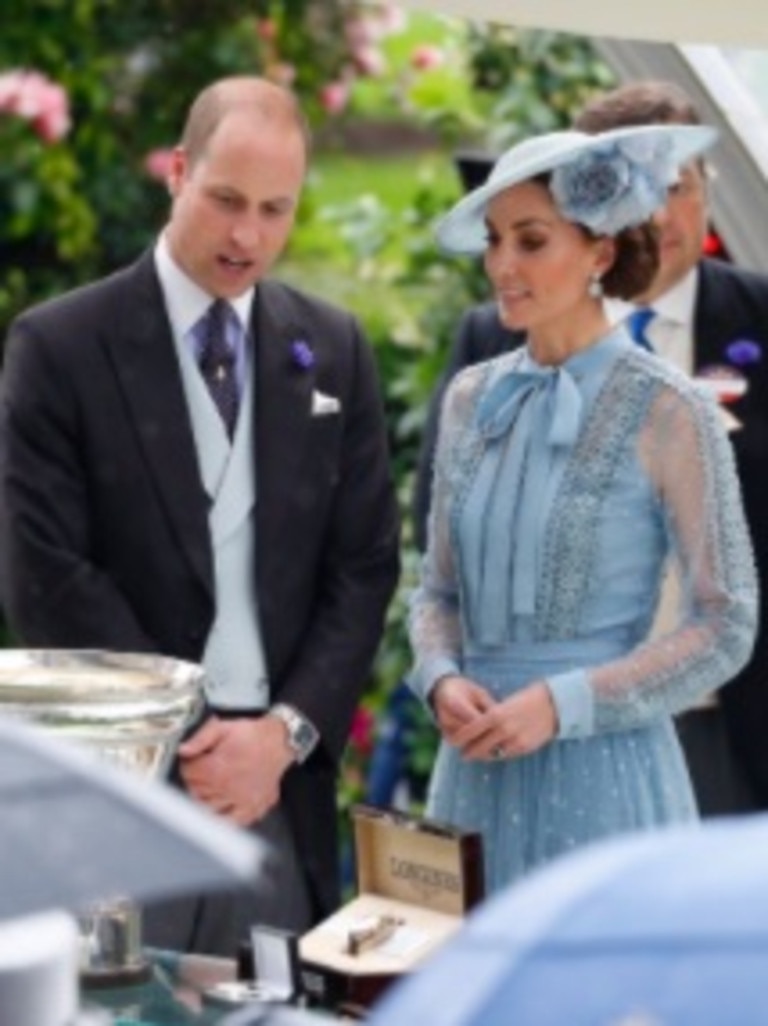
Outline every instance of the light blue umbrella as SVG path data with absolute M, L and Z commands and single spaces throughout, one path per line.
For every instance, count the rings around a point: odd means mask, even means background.
M 768 1020 L 768 815 L 718 820 L 605 842 L 559 860 L 481 906 L 454 938 L 422 968 L 390 991 L 372 1013 L 368 1026 L 399 1026 L 422 1023 L 438 1026 L 763 1026 Z
M 91 903 L 115 896 L 150 899 L 251 883 L 259 872 L 265 855 L 265 846 L 162 782 L 141 778 L 85 749 L 34 726 L 0 715 L 0 922 L 50 909 L 65 909 L 80 913 Z

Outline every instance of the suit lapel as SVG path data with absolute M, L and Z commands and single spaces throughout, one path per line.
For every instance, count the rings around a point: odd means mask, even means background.
M 148 252 L 132 269 L 133 278 L 128 283 L 125 306 L 116 319 L 115 331 L 109 338 L 107 345 L 143 454 L 174 533 L 194 572 L 212 590 L 213 570 L 207 518 L 209 501 L 202 486 L 189 416 L 162 294 L 155 272 L 152 254 Z
M 309 420 L 308 413 L 315 381 L 315 366 L 301 367 L 294 357 L 293 342 L 304 341 L 317 357 L 313 342 L 312 326 L 297 318 L 295 308 L 284 291 L 274 283 L 263 282 L 259 287 L 254 310 L 254 325 L 256 390 L 255 429 L 257 516 L 257 562 L 260 592 L 270 590 L 271 583 L 280 578 L 282 560 L 289 548 L 283 550 L 277 539 L 291 526 L 285 523 L 286 510 L 291 508 L 287 498 L 296 486 Z
M 696 371 L 709 366 L 725 363 L 724 348 L 732 339 L 733 319 L 733 310 L 723 289 L 721 279 L 707 261 L 702 261 L 699 266 L 699 277 L 695 304 L 694 323 L 694 362 Z
M 711 260 L 704 260 L 701 264 L 695 314 L 695 333 L 696 370 L 726 366 L 747 380 L 747 392 L 728 406 L 729 411 L 741 422 L 742 429 L 731 435 L 737 450 L 747 445 L 762 447 L 764 443 L 763 431 L 766 388 L 761 366 L 735 367 L 727 354 L 727 345 L 741 338 L 764 338 L 759 302 L 749 303 L 743 290 L 735 283 L 730 269 Z

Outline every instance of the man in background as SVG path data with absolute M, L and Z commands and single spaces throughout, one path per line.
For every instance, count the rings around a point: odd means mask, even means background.
M 232 956 L 254 921 L 302 932 L 337 906 L 339 882 L 335 790 L 337 764 L 382 631 L 384 614 L 398 577 L 398 517 L 390 474 L 383 412 L 372 354 L 356 321 L 346 313 L 266 277 L 290 236 L 306 171 L 308 140 L 305 122 L 292 93 L 257 77 L 223 79 L 203 91 L 192 104 L 169 176 L 171 215 L 156 244 L 129 268 L 23 313 L 11 327 L 7 342 L 0 411 L 0 546 L 5 612 L 23 645 L 157 653 L 203 663 L 208 677 L 205 716 L 178 751 L 178 780 L 197 801 L 267 840 L 275 853 L 255 891 L 164 904 L 148 911 L 144 934 L 153 945 Z

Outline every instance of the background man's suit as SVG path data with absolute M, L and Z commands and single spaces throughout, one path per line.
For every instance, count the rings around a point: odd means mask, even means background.
M 732 435 L 763 596 L 768 595 L 768 278 L 716 260 L 706 259 L 699 262 L 700 277 L 695 309 L 695 372 L 714 366 L 732 366 L 724 350 L 732 342 L 742 339 L 754 341 L 763 349 L 760 361 L 740 368 L 748 381 L 747 393 L 728 408 L 743 426 Z M 718 694 L 734 759 L 749 784 L 749 807 L 768 809 L 768 600 L 761 601 L 760 627 L 753 656 L 745 669 Z M 415 538 L 421 551 L 426 543 L 432 465 L 441 399 L 447 383 L 460 368 L 492 357 L 523 342 L 523 336 L 505 329 L 500 322 L 493 302 L 470 309 L 460 324 L 445 372 L 431 404 L 420 455 L 414 499 Z
M 0 534 L 6 614 L 24 644 L 156 652 L 199 662 L 214 615 L 213 564 L 208 522 L 209 501 L 203 489 L 173 341 L 152 256 L 149 252 L 130 268 L 23 314 L 10 330 L 4 370 L 0 472 Z M 384 421 L 372 356 L 353 317 L 273 281 L 257 285 L 253 318 L 255 394 L 256 537 L 255 582 L 272 699 L 294 705 L 317 727 L 322 741 L 304 765 L 290 768 L 283 781 L 282 799 L 318 916 L 330 911 L 338 901 L 335 770 L 382 628 L 384 613 L 398 576 L 398 520 L 387 460 Z M 340 411 L 319 417 L 311 414 L 313 389 L 338 399 Z M 292 357 L 292 343 L 300 339 L 310 345 L 315 363 L 305 368 Z
M 742 672 L 717 694 L 735 759 L 747 778 L 755 808 L 768 809 L 768 600 L 768 446 L 768 278 L 716 260 L 702 260 L 699 265 L 700 276 L 695 308 L 695 368 L 697 373 L 707 367 L 729 365 L 725 350 L 730 343 L 742 339 L 757 342 L 763 352 L 759 361 L 740 368 L 748 381 L 747 393 L 728 408 L 743 426 L 731 434 L 743 493 L 745 510 L 751 532 L 761 589 L 761 608 L 757 640 L 751 660 Z

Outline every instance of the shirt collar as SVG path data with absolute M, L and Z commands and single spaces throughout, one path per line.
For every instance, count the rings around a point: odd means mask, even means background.
M 692 325 L 693 321 L 699 273 L 698 266 L 695 266 L 677 283 L 659 297 L 651 304 L 656 313 L 665 319 L 682 326 L 688 327 Z
M 168 315 L 175 338 L 184 339 L 204 315 L 214 298 L 193 281 L 178 265 L 171 254 L 164 232 L 158 239 L 154 252 L 155 265 L 165 299 Z M 251 311 L 256 288 L 252 288 L 229 301 L 245 334 L 250 323 Z
M 693 324 L 695 305 L 699 276 L 699 269 L 697 264 L 677 283 L 650 304 L 655 312 L 665 320 L 688 328 Z M 622 321 L 636 309 L 636 304 L 616 299 L 608 299 L 606 303 L 606 310 L 610 323 L 616 324 Z

